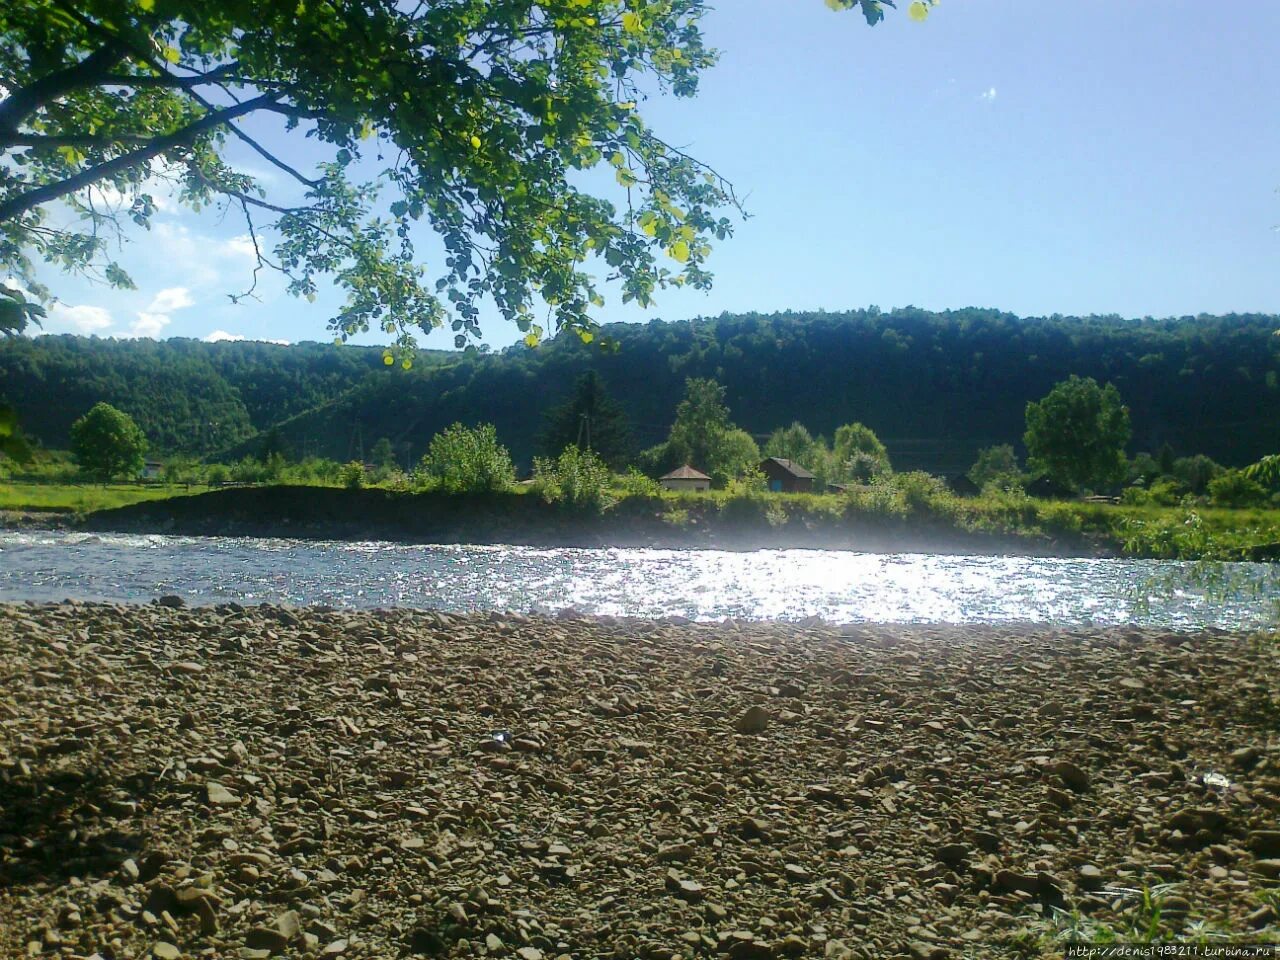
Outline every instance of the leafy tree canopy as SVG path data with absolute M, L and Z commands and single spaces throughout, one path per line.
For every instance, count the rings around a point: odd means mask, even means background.
M 980 490 L 990 483 L 1006 483 L 1019 480 L 1021 473 L 1016 454 L 1012 445 L 1002 444 L 981 449 L 975 462 L 966 475 Z
M 887 450 L 873 430 L 859 422 L 839 426 L 834 435 L 832 456 L 834 461 L 834 472 L 840 481 L 853 481 L 865 483 L 878 476 L 882 476 L 891 472 L 891 465 Z
M 626 416 L 621 407 L 606 391 L 604 382 L 595 371 L 589 371 L 578 379 L 571 397 L 548 412 L 539 445 L 546 454 L 557 457 L 570 446 L 591 451 L 613 469 L 621 469 L 628 461 L 633 451 L 633 444 Z
M 1028 402 L 1025 412 L 1026 431 L 1024 437 L 1031 465 L 1054 480 L 1076 488 L 1100 488 L 1116 483 L 1124 477 L 1126 469 L 1124 449 L 1130 438 L 1129 412 L 1114 385 L 1099 386 L 1095 379 L 1073 376 L 1057 384 L 1041 402 Z
M 109 252 L 124 227 L 147 227 L 156 211 L 153 183 L 168 178 L 189 208 L 223 207 L 244 219 L 261 267 L 279 269 L 294 294 L 312 299 L 327 278 L 347 293 L 345 305 L 329 324 L 339 338 L 378 328 L 409 348 L 413 331 L 451 322 L 460 346 L 476 331 L 481 300 L 489 299 L 535 343 L 545 323 L 593 336 L 589 308 L 603 302 L 588 264 L 621 284 L 623 299 L 648 304 L 657 290 L 672 285 L 709 286 L 709 240 L 727 237 L 736 200 L 729 182 L 649 129 L 636 107 L 648 91 L 694 96 L 701 73 L 717 59 L 700 34 L 705 0 L 323 0 L 78 0 L 9 0 L 0 11 L 0 258 L 34 293 L 47 295 L 34 276 L 34 261 L 95 273 L 117 287 L 134 283 Z M 230 162 L 225 147 L 235 139 L 274 167 L 285 186 L 276 191 Z M 825 0 L 833 10 L 860 9 L 870 25 L 880 21 L 893 0 Z M 616 189 L 610 197 L 586 192 L 577 171 L 611 167 Z M 424 264 L 418 251 L 428 234 L 428 225 L 443 246 L 442 263 Z M 290 149 L 268 149 L 258 134 L 271 121 L 281 126 Z M 0 322 L 35 319 L 30 310 L 6 301 Z M 913 19 L 924 19 L 931 1 L 915 0 L 907 9 Z
M 768 438 L 764 450 L 765 456 L 789 459 L 809 468 L 815 446 L 815 441 L 808 429 L 796 420 L 790 426 L 777 428 Z
M 88 413 L 73 424 L 71 430 L 72 452 L 83 470 L 104 482 L 117 476 L 136 477 L 143 469 L 147 443 L 145 436 L 129 415 L 106 403 L 98 403 Z

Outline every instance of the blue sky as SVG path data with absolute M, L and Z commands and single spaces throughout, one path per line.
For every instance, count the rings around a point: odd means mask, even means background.
M 834 14 L 819 0 L 720 0 L 704 31 L 724 56 L 693 101 L 650 99 L 640 109 L 661 135 L 710 163 L 736 183 L 752 216 L 713 254 L 714 291 L 667 291 L 648 312 L 608 295 L 601 321 L 672 320 L 727 311 L 914 306 L 931 308 L 994 307 L 1025 315 L 1109 313 L 1158 316 L 1237 311 L 1280 312 L 1280 128 L 1273 97 L 1280 84 L 1280 3 L 1106 0 L 946 0 L 923 25 L 898 14 L 872 30 L 855 13 Z M 251 262 L 241 220 L 165 209 L 150 234 L 134 233 L 121 258 L 140 286 L 128 293 L 47 275 L 62 300 L 45 327 L 50 332 L 326 341 L 326 321 L 342 300 L 335 292 L 309 304 L 287 296 L 276 278 L 264 277 L 260 301 L 231 305 L 225 295 L 247 286 Z M 517 340 L 517 331 L 490 313 L 483 326 L 487 341 L 499 347 Z M 449 348 L 452 336 L 440 331 L 424 343 Z M 265 174 L 263 160 L 246 154 L 245 165 Z

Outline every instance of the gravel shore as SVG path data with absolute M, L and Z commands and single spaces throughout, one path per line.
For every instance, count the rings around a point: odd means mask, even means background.
M 922 958 L 1060 955 L 1060 932 L 1099 936 L 1157 925 L 1166 934 L 1280 940 L 1280 674 L 1275 643 L 1214 630 L 1184 635 L 1127 629 L 811 626 L 307 609 L 60 604 L 0 606 L 0 957 L 514 957 Z

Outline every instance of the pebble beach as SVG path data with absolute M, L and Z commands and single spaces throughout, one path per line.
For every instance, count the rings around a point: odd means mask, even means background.
M 1165 934 L 1229 943 L 1280 941 L 1280 662 L 1274 640 L 1217 630 L 1183 633 L 1117 628 L 829 625 L 630 619 L 267 607 L 189 608 L 170 598 L 148 605 L 0 605 L 0 957 L 319 958 L 461 957 L 562 958 L 913 958 L 1061 955 L 1066 941 L 1130 932 L 1156 918 Z

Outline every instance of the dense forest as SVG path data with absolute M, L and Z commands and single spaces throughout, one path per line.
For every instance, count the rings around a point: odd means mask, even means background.
M 711 377 L 723 382 L 734 421 L 759 437 L 796 420 L 828 438 L 838 425 L 858 419 L 884 439 L 895 467 L 953 474 L 967 469 L 979 448 L 1020 439 L 1026 405 L 1072 373 L 1114 383 L 1132 412 L 1132 453 L 1169 446 L 1177 455 L 1204 453 L 1227 465 L 1242 465 L 1280 449 L 1280 317 L 1259 314 L 1128 320 L 1116 316 L 1021 318 L 994 310 L 967 309 L 937 313 L 911 308 L 882 313 L 875 308 L 855 312 L 724 315 L 714 319 L 610 325 L 590 346 L 565 335 L 533 349 L 520 345 L 497 353 L 427 354 L 409 371 L 383 365 L 381 348 L 303 344 L 287 347 L 245 342 L 118 341 L 65 337 L 15 338 L 0 344 L 0 399 L 19 405 L 26 431 L 47 447 L 64 447 L 71 422 L 100 399 L 131 413 L 159 451 L 231 456 L 254 452 L 271 429 L 293 454 L 350 459 L 388 437 L 402 462 L 419 458 L 433 434 L 454 421 L 493 423 L 518 464 L 529 464 L 547 411 L 564 400 L 579 375 L 594 368 L 628 416 L 637 449 L 664 440 L 687 377 Z

